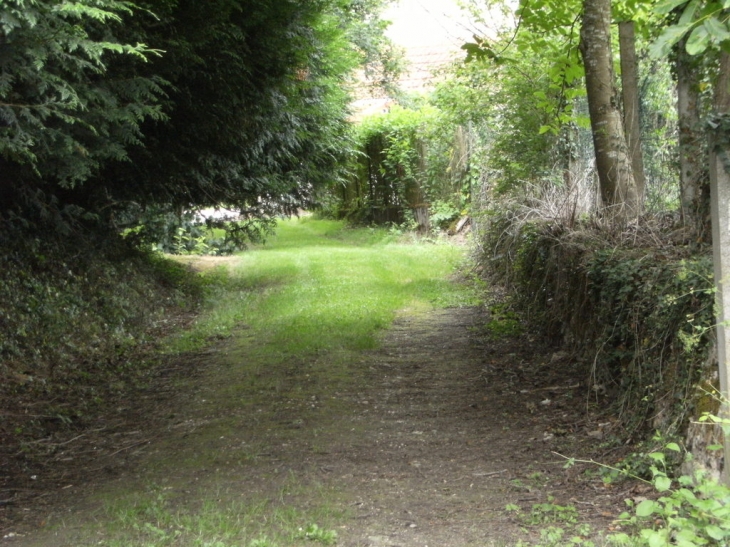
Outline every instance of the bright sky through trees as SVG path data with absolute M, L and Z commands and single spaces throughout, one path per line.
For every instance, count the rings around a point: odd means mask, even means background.
M 470 40 L 473 34 L 468 21 L 464 14 L 453 0 L 398 0 L 385 12 L 384 18 L 393 22 L 386 34 L 394 41 L 403 47 L 438 46 L 458 50 L 463 43 Z

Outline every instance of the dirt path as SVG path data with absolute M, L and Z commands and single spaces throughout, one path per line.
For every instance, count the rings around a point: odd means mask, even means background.
M 58 489 L 47 506 L 29 500 L 26 507 L 14 507 L 15 526 L 0 543 L 16 546 L 71 546 L 103 543 L 106 528 L 89 533 L 89 522 L 107 517 L 101 499 L 129 496 L 131 491 L 163 492 L 167 504 L 188 512 L 200 511 L 205 502 L 224 504 L 265 499 L 269 506 L 288 507 L 323 518 L 338 532 L 338 545 L 352 547 L 430 547 L 512 545 L 517 538 L 536 539 L 540 523 L 523 532 L 531 506 L 554 495 L 554 504 L 576 506 L 580 519 L 605 526 L 625 493 L 600 489 L 600 481 L 577 479 L 577 471 L 565 471 L 553 450 L 581 457 L 592 451 L 596 442 L 587 434 L 597 428 L 586 415 L 585 388 L 578 386 L 583 378 L 571 366 L 524 335 L 494 340 L 484 328 L 488 317 L 478 308 L 453 308 L 416 316 L 401 316 L 384 336 L 379 350 L 358 353 L 329 354 L 307 361 L 291 359 L 272 367 L 251 369 L 247 357 L 256 351 L 256 343 L 242 329 L 234 339 L 183 365 L 200 370 L 193 378 L 183 378 L 175 371 L 141 401 L 131 401 L 126 411 L 126 423 L 113 432 L 119 441 L 94 460 L 87 462 L 65 489 Z M 523 516 L 504 510 L 508 503 L 521 507 Z

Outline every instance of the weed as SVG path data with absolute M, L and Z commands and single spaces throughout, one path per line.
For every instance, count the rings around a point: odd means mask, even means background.
M 297 537 L 301 539 L 304 539 L 321 543 L 324 545 L 331 545 L 335 543 L 337 538 L 337 533 L 333 530 L 328 530 L 321 528 L 316 524 L 309 524 L 305 529 L 300 528 Z
M 248 545 L 248 547 L 276 547 L 277 544 L 272 542 L 266 537 L 257 538 L 251 541 Z
M 490 307 L 490 320 L 486 325 L 486 329 L 491 337 L 496 338 L 501 338 L 519 335 L 524 331 L 518 314 L 508 308 L 507 304 L 498 304 Z
M 555 504 L 553 496 L 548 496 L 548 501 L 544 503 L 533 504 L 529 514 L 522 514 L 521 509 L 518 505 L 512 504 L 505 505 L 505 510 L 518 516 L 525 524 L 530 526 L 559 523 L 566 524 L 577 524 L 578 520 L 578 513 L 574 506 L 570 505 L 566 506 Z
M 647 479 L 631 474 L 625 470 L 591 461 L 582 463 L 593 463 L 652 485 L 660 496 L 656 499 L 645 499 L 636 504 L 634 500 L 626 500 L 629 509 L 619 517 L 621 524 L 628 531 L 609 535 L 609 542 L 614 545 L 629 547 L 662 547 L 672 545 L 684 547 L 699 547 L 709 545 L 727 546 L 730 542 L 730 488 L 699 470 L 692 476 L 684 475 L 674 479 L 668 473 L 671 464 L 682 451 L 678 443 L 670 442 L 665 445 L 663 450 L 646 454 L 642 468 L 649 467 L 651 478 Z M 722 425 L 726 435 L 730 422 L 705 413 L 700 420 Z M 568 465 L 580 460 L 568 459 Z M 691 461 L 691 455 L 687 454 L 686 459 Z
M 550 523 L 559 523 L 576 524 L 578 520 L 578 513 L 573 505 L 563 506 L 553 503 L 554 498 L 548 496 L 548 502 L 544 503 L 534 504 L 531 513 L 525 517 L 526 524 L 534 525 Z
M 161 492 L 154 486 L 149 493 L 133 500 L 122 499 L 109 506 L 107 512 L 108 520 L 103 526 L 104 541 L 96 544 L 112 547 L 144 546 L 149 547 L 165 547 L 169 545 L 188 545 L 194 547 L 272 547 L 291 544 L 292 539 L 308 540 L 330 546 L 337 540 L 335 532 L 312 523 L 304 528 L 297 525 L 312 518 L 330 519 L 335 514 L 325 506 L 318 510 L 303 513 L 285 502 L 257 501 L 253 500 L 243 503 L 227 499 L 220 491 L 214 499 L 206 499 L 194 509 L 188 509 Z
M 593 547 L 593 542 L 588 539 L 591 535 L 590 525 L 578 522 L 578 513 L 575 507 L 571 505 L 564 506 L 554 503 L 553 496 L 548 496 L 547 502 L 543 503 L 533 504 L 529 513 L 523 513 L 521 508 L 514 504 L 505 505 L 505 510 L 518 518 L 525 526 L 534 527 L 539 527 L 540 533 L 540 539 L 538 543 L 534 544 L 521 540 L 517 542 L 516 547 L 563 547 L 567 545 L 587 547 Z M 542 479 L 542 474 L 537 474 L 536 479 Z

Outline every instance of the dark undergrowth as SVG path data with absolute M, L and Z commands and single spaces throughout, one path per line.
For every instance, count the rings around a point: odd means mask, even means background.
M 185 267 L 156 255 L 134 250 L 117 237 L 76 234 L 74 238 L 35 237 L 20 232 L 0 240 L 0 464 L 11 465 L 26 455 L 31 458 L 39 439 L 68 435 L 84 427 L 94 414 L 131 388 L 146 383 L 153 362 L 152 351 L 158 340 L 189 318 L 205 292 L 200 280 Z
M 646 219 L 637 227 L 621 232 L 590 222 L 568 226 L 554 220 L 527 219 L 512 211 L 491 217 L 481 259 L 493 276 L 507 288 L 512 305 L 524 314 L 530 325 L 554 343 L 562 345 L 584 368 L 588 399 L 604 406 L 620 419 L 621 427 L 614 430 L 620 442 L 640 440 L 656 429 L 669 436 L 683 432 L 690 417 L 716 409 L 714 399 L 705 393 L 714 387 L 716 366 L 709 357 L 713 335 L 712 259 L 709 250 L 692 251 L 677 236 L 679 232 L 659 219 Z

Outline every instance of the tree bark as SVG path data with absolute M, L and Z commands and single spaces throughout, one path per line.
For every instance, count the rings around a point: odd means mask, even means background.
M 421 181 L 426 179 L 426 159 L 427 153 L 425 140 L 419 139 L 415 145 L 418 156 L 418 169 L 417 167 L 418 178 L 409 182 L 406 188 L 406 193 L 408 204 L 412 211 L 420 233 L 428 233 L 430 229 L 430 213 L 429 206 Z
M 724 127 L 720 126 L 710 135 L 710 179 L 714 275 L 716 287 L 717 331 L 717 349 L 721 392 L 724 398 L 721 413 L 726 418 L 730 416 L 728 405 L 730 394 L 728 382 L 730 375 L 730 365 L 727 352 L 730 345 L 730 327 L 727 323 L 730 318 L 730 174 L 724 160 L 730 157 L 730 147 Z M 714 104 L 715 115 L 726 116 L 730 115 L 730 54 L 722 51 L 720 61 L 720 70 L 715 89 Z M 725 453 L 723 477 L 726 484 L 730 484 L 730 440 L 725 435 L 724 446 Z
M 581 50 L 586 76 L 586 85 L 598 176 L 603 207 L 608 216 L 618 222 L 625 223 L 637 217 L 639 212 L 637 192 L 623 129 L 622 118 L 619 110 L 614 80 L 610 27 L 611 15 L 611 0 L 583 0 L 583 21 L 581 29 Z
M 705 134 L 701 129 L 699 113 L 699 74 L 696 61 L 685 51 L 686 40 L 682 40 L 677 47 L 676 67 L 677 79 L 680 176 L 680 196 L 682 220 L 691 230 L 693 237 L 699 240 L 705 239 L 708 230 L 706 226 L 709 209 L 708 167 Z
M 622 90 L 622 94 L 624 110 L 624 127 L 626 138 L 626 142 L 631 159 L 633 177 L 635 182 L 639 208 L 642 209 L 645 195 L 645 176 L 642 149 L 640 119 L 640 108 L 638 78 L 638 66 L 636 52 L 636 43 L 634 21 L 619 22 L 619 38 Z

